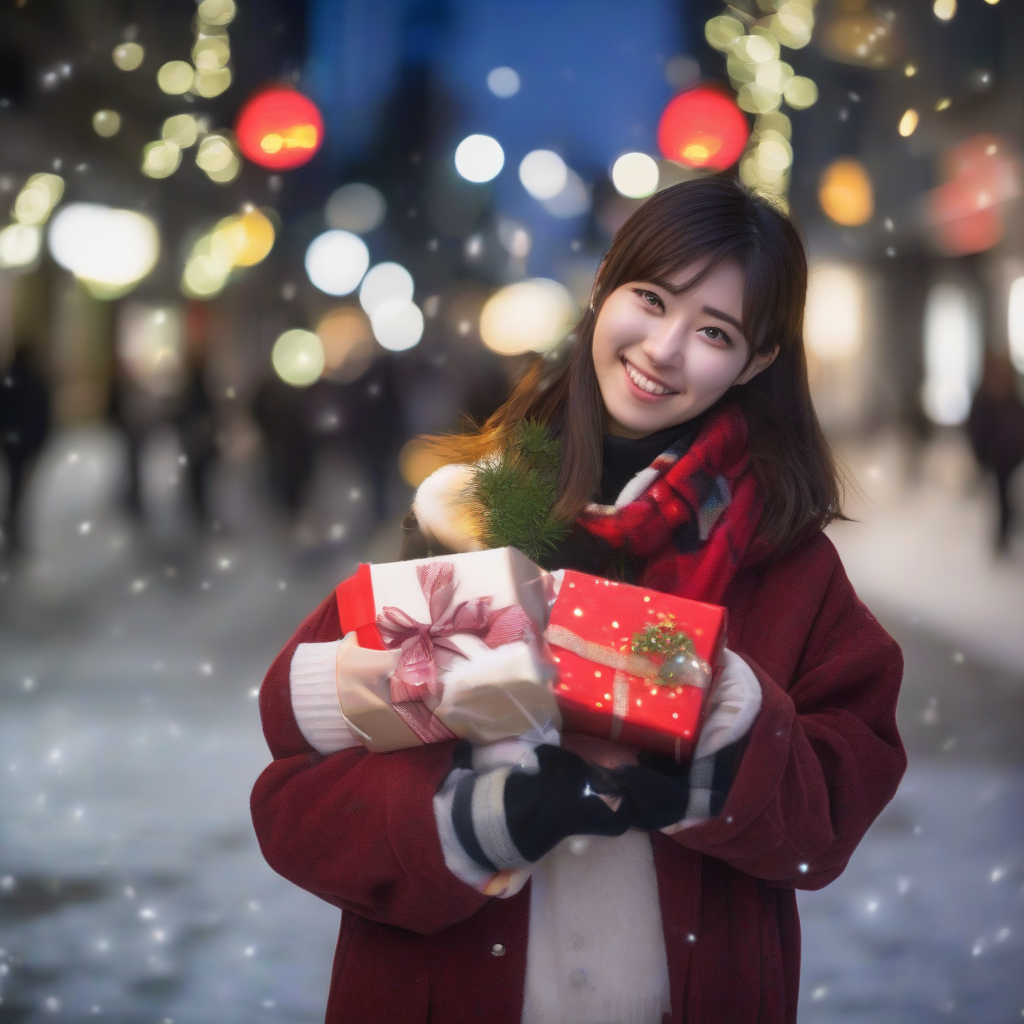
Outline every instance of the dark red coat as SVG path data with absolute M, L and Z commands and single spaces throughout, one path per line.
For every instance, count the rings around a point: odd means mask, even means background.
M 794 889 L 820 889 L 839 875 L 870 824 L 894 794 L 907 763 L 894 719 L 903 663 L 900 649 L 856 597 L 830 540 L 818 535 L 780 559 L 741 567 L 728 591 L 729 646 L 749 660 L 762 685 L 764 702 L 727 802 L 720 816 L 672 836 L 652 834 L 671 987 L 673 1024 L 772 1024 L 796 1021 L 801 936 Z M 296 643 L 338 640 L 340 627 L 333 593 L 302 625 L 269 670 L 259 698 L 265 731 L 274 759 L 253 788 L 252 815 L 262 851 L 270 865 L 288 879 L 344 910 L 327 1011 L 328 1024 L 381 1022 L 520 1024 L 529 919 L 529 888 L 508 900 L 484 897 L 452 875 L 443 862 L 431 800 L 453 763 L 451 742 L 380 755 L 352 749 L 324 758 L 307 747 L 290 709 L 289 666 Z

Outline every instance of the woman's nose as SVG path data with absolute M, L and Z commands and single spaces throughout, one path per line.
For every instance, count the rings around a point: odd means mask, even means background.
M 681 321 L 670 321 L 666 319 L 661 322 L 655 332 L 648 336 L 642 344 L 642 349 L 652 365 L 675 369 L 681 368 L 683 362 L 684 348 L 685 326 Z

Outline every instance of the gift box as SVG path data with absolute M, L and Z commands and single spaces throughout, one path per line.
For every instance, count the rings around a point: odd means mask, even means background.
M 556 694 L 565 730 L 633 744 L 683 761 L 691 757 L 718 673 L 717 669 L 726 640 L 727 616 L 726 609 L 572 571 L 565 571 L 545 634 L 559 669 Z
M 369 750 L 386 751 L 457 737 L 484 744 L 546 727 L 560 728 L 561 718 L 550 684 L 558 673 L 542 635 L 548 619 L 551 597 L 551 576 L 515 549 L 505 548 L 428 559 L 361 565 L 355 575 L 338 585 L 336 595 L 343 636 L 353 632 L 360 648 L 399 652 L 394 672 L 368 680 L 365 674 L 342 671 L 342 654 L 339 650 L 338 694 L 341 708 L 349 724 Z

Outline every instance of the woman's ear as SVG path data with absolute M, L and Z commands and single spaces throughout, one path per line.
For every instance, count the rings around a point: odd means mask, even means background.
M 763 353 L 755 353 L 734 383 L 738 385 L 746 384 L 770 366 L 778 356 L 780 348 L 777 344 L 771 352 Z

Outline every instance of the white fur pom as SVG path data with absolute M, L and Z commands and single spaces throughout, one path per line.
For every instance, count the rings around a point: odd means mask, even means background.
M 412 507 L 419 527 L 428 538 L 435 540 L 450 551 L 458 553 L 483 550 L 484 546 L 479 537 L 479 523 L 473 512 L 469 498 L 474 468 L 464 464 L 450 464 L 437 469 L 418 488 Z

